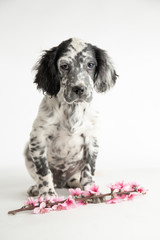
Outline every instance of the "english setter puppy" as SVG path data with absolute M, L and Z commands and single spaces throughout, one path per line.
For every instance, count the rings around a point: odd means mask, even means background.
M 93 95 L 95 90 L 100 93 L 105 92 L 115 84 L 117 76 L 108 54 L 104 50 L 78 39 L 73 38 L 64 41 L 58 46 L 44 52 L 44 53 L 35 68 L 36 72 L 35 81 L 37 85 L 38 89 L 42 89 L 45 95 L 40 105 L 37 118 L 35 119 L 30 136 L 30 140 L 25 150 L 25 159 L 27 168 L 30 174 L 37 184 L 31 187 L 28 192 L 31 196 L 42 195 L 56 195 L 55 187 L 79 187 L 83 189 L 87 186 L 94 183 L 95 165 L 98 152 L 97 133 L 96 134 L 97 113 L 94 109 L 92 102 Z

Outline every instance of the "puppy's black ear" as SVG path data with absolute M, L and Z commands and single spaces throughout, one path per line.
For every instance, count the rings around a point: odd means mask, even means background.
M 45 51 L 37 65 L 33 68 L 38 71 L 37 72 L 36 74 L 34 83 L 36 83 L 38 89 L 42 89 L 43 91 L 44 92 L 51 96 L 56 96 L 60 89 L 60 81 L 58 76 L 58 72 L 56 62 L 56 54 L 57 48 L 55 47 L 48 51 Z
M 97 92 L 104 92 L 110 89 L 115 83 L 118 75 L 116 73 L 116 71 L 115 71 L 109 56 L 108 55 L 105 51 L 101 49 L 94 46 L 93 47 L 93 51 L 94 49 L 96 59 L 97 61 L 97 65 L 95 73 L 95 88 Z

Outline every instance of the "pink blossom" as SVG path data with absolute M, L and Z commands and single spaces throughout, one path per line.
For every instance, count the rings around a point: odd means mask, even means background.
M 87 189 L 83 192 L 83 196 L 89 196 L 93 194 L 97 195 L 98 193 L 99 195 L 99 186 L 98 186 L 94 184 L 92 186 L 85 188 Z
M 106 201 L 106 204 L 115 204 L 120 202 L 120 199 L 118 198 L 113 198 L 111 199 Z
M 46 196 L 44 200 L 45 200 L 45 202 L 51 203 L 55 202 L 55 197 L 53 196 Z
M 74 200 L 73 200 L 71 196 L 69 196 L 65 202 L 68 208 L 71 208 L 76 206 L 76 204 Z
M 126 200 L 132 200 L 137 196 L 139 195 L 136 193 L 130 193 L 130 194 L 126 196 Z
M 80 200 L 78 201 L 77 201 L 76 205 L 77 207 L 85 205 L 87 205 L 87 202 Z
M 60 197 L 53 197 L 53 202 L 60 202 L 65 200 L 66 199 L 62 196 Z
M 132 190 L 133 190 L 137 189 L 140 185 L 135 182 L 132 182 L 129 184 Z
M 38 213 L 42 214 L 50 212 L 52 209 L 50 208 L 46 208 L 46 203 L 44 202 L 42 202 L 39 207 L 36 208 L 32 211 L 36 214 L 40 214 Z
M 45 200 L 44 199 L 41 195 L 38 199 L 38 202 L 41 203 Z
M 89 191 L 93 194 L 99 194 L 99 186 L 98 186 L 94 184 L 90 187 L 92 188 L 89 188 Z
M 55 205 L 51 208 L 55 211 L 67 210 L 68 208 L 67 204 L 66 203 L 65 201 L 64 203 L 60 203 L 56 205 Z
M 117 182 L 115 185 L 116 188 L 120 190 L 124 190 L 128 185 L 123 182 L 125 181 L 119 181 L 121 182 Z
M 82 195 L 85 197 L 91 196 L 91 192 L 87 190 L 85 192 L 84 190 Z
M 133 189 L 129 186 L 131 185 L 127 184 L 123 187 L 122 191 L 127 191 L 125 192 L 129 191 L 132 191 Z
M 49 202 L 50 203 L 54 202 L 54 198 L 56 197 L 50 196 L 46 196 L 45 198 L 42 196 L 41 195 L 38 199 L 39 204 L 40 203 L 45 202 Z
M 75 188 L 77 189 L 70 188 L 69 191 L 72 196 L 78 196 L 82 194 L 84 192 L 79 188 Z
M 146 194 L 147 191 L 146 190 L 144 187 L 138 187 L 137 190 L 137 192 L 144 194 Z
M 115 191 L 113 190 L 117 189 L 117 186 L 113 184 L 110 184 L 106 186 L 112 190 L 110 191 Z
M 25 203 L 25 205 L 29 205 L 36 206 L 38 205 L 38 200 L 31 197 L 29 198 L 28 199 Z
M 116 197 L 117 198 L 122 199 L 123 200 L 127 198 L 127 195 L 126 194 L 122 194 Z

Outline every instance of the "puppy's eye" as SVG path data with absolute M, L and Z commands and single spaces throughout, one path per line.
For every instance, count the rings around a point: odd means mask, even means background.
M 95 64 L 91 62 L 90 61 L 87 65 L 88 70 L 89 69 L 93 69 L 95 66 Z
M 68 71 L 69 69 L 69 65 L 67 64 L 63 64 L 60 66 L 62 70 Z

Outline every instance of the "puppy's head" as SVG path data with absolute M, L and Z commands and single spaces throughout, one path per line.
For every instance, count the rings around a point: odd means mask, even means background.
M 34 81 L 39 89 L 41 89 L 49 95 L 52 96 L 57 96 L 57 94 L 62 94 L 65 101 L 70 104 L 74 102 L 81 102 L 83 101 L 90 102 L 92 98 L 93 88 L 98 92 L 104 92 L 114 85 L 116 81 L 117 75 L 109 57 L 105 51 L 90 44 L 86 43 L 81 40 L 72 38 L 63 42 L 58 46 L 51 49 L 45 52 L 36 66 L 37 73 Z

